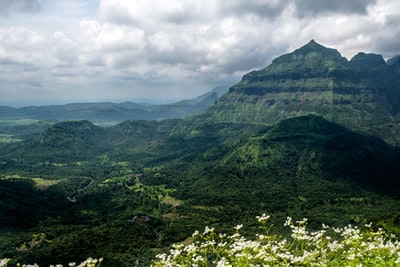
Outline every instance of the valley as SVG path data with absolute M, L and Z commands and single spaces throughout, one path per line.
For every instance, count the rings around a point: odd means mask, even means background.
M 302 48 L 274 60 L 272 64 L 264 69 L 246 74 L 243 79 L 203 112 L 192 116 L 159 120 L 126 120 L 110 125 L 101 125 L 89 120 L 44 121 L 33 117 L 35 123 L 19 123 L 9 118 L 0 130 L 0 258 L 12 258 L 10 264 L 35 262 L 44 266 L 56 263 L 82 262 L 89 257 L 104 258 L 103 266 L 149 266 L 158 253 L 168 253 L 173 243 L 190 244 L 194 231 L 212 227 L 221 232 L 234 234 L 234 226 L 243 224 L 246 230 L 242 234 L 250 238 L 260 229 L 255 218 L 265 213 L 271 215 L 272 234 L 289 235 L 282 224 L 288 215 L 297 221 L 307 217 L 310 229 L 319 229 L 323 223 L 333 227 L 343 227 L 349 224 L 358 225 L 361 229 L 368 223 L 400 236 L 400 153 L 398 127 L 400 116 L 399 102 L 400 98 L 398 63 L 386 64 L 380 56 L 360 54 L 349 62 L 336 51 L 311 41 Z M 379 83 L 383 75 L 385 83 Z

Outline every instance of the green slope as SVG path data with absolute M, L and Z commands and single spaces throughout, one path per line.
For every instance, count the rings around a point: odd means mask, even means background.
M 250 135 L 220 143 L 196 154 L 162 163 L 162 169 L 145 176 L 145 182 L 153 184 L 167 184 L 178 189 L 175 196 L 180 199 L 184 199 L 195 206 L 220 207 L 219 214 L 223 219 L 215 219 L 220 223 L 225 220 L 239 220 L 256 215 L 261 212 L 304 215 L 318 221 L 328 220 L 333 223 L 345 224 L 354 221 L 378 220 L 398 215 L 399 210 L 396 206 L 398 201 L 400 180 L 398 176 L 399 168 L 396 164 L 400 158 L 397 151 L 378 138 L 355 133 L 339 125 L 316 116 L 306 116 L 285 120 L 269 128 L 259 129 Z

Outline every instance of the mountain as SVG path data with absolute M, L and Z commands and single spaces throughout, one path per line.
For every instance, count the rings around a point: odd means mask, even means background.
M 4 106 L 0 106 L 0 118 L 5 119 L 26 118 L 40 120 L 55 120 L 59 121 L 72 120 L 88 120 L 96 122 L 121 122 L 127 120 L 158 120 L 174 118 L 182 118 L 199 114 L 214 105 L 218 98 L 229 89 L 227 86 L 220 86 L 214 88 L 209 92 L 195 98 L 180 101 L 175 103 L 162 105 L 153 105 L 128 102 L 118 103 L 105 102 L 95 103 L 75 103 L 63 105 L 37 106 L 32 106 L 19 108 L 15 108 Z
M 314 202 L 313 206 L 322 199 L 327 199 L 329 195 L 353 195 L 357 190 L 364 191 L 373 191 L 390 195 L 399 199 L 400 195 L 398 190 L 400 183 L 398 176 L 399 169 L 396 162 L 400 159 L 399 154 L 379 138 L 357 134 L 341 126 L 314 115 L 308 115 L 284 120 L 269 128 L 265 128 L 229 150 L 220 149 L 218 159 L 202 170 L 194 174 L 189 166 L 187 172 L 192 174 L 193 179 L 188 187 L 192 190 L 184 190 L 185 197 L 199 198 L 199 204 L 206 204 L 217 205 L 218 201 L 226 202 L 219 199 L 214 203 L 210 203 L 211 198 L 215 195 L 238 202 L 260 204 L 256 201 L 264 201 L 264 206 L 268 211 L 282 204 L 284 210 L 288 203 L 294 200 L 300 195 Z M 342 191 L 331 190 L 336 187 Z M 203 153 L 209 155 L 212 151 Z M 192 161 L 191 166 L 197 163 Z
M 309 114 L 319 115 L 329 120 L 363 133 L 373 134 L 393 144 L 398 144 L 400 140 L 399 124 L 400 118 L 400 88 L 399 63 L 395 57 L 386 63 L 381 55 L 360 53 L 355 56 L 349 61 L 340 55 L 337 50 L 325 47 L 312 40 L 307 44 L 291 53 L 283 55 L 273 60 L 271 64 L 263 69 L 246 74 L 239 83 L 231 87 L 229 93 L 225 95 L 219 100 L 217 105 L 211 108 L 205 116 L 220 122 L 239 122 L 258 123 L 271 125 L 288 118 Z

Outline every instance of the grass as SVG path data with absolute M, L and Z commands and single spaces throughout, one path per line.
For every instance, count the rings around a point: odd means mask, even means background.
M 65 179 L 52 180 L 48 180 L 43 178 L 37 177 L 31 178 L 33 177 L 25 177 L 18 174 L 14 174 L 12 175 L 7 175 L 2 178 L 3 179 L 29 179 L 35 182 L 35 187 L 38 189 L 42 190 L 46 189 L 51 186 L 59 183 Z
M 14 138 L 13 136 L 15 135 L 7 134 L 0 134 L 0 143 L 9 143 L 18 142 L 22 141 L 22 139 Z
M 32 178 L 32 179 L 35 183 L 36 188 L 43 190 L 49 187 L 50 186 L 55 185 L 63 181 L 63 179 L 55 180 L 48 180 L 41 178 Z
M 24 125 L 28 125 L 40 122 L 40 120 L 33 119 L 27 118 L 4 118 L 0 119 L 0 127 L 8 127 Z
M 164 197 L 163 203 L 169 205 L 173 205 L 171 206 L 175 207 L 179 206 L 183 204 L 183 201 L 181 200 L 179 200 L 167 195 L 167 196 Z

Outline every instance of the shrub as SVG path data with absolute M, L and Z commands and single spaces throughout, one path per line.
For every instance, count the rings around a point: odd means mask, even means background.
M 287 218 L 284 224 L 290 229 L 290 234 L 286 239 L 284 236 L 271 234 L 272 224 L 268 224 L 269 215 L 257 216 L 262 230 L 251 240 L 239 234 L 243 225 L 237 225 L 234 230 L 234 234 L 230 235 L 222 233 L 216 233 L 213 228 L 206 227 L 202 233 L 196 231 L 193 235 L 194 241 L 187 245 L 174 245 L 169 254 L 158 254 L 152 264 L 153 267 L 166 266 L 182 267 L 191 266 L 196 267 L 215 266 L 219 267 L 232 266 L 338 266 L 400 266 L 400 242 L 394 234 L 389 235 L 381 229 L 374 230 L 371 224 L 366 224 L 362 231 L 358 226 L 349 225 L 341 228 L 330 227 L 323 224 L 321 230 L 311 231 L 307 229 L 307 218 L 294 222 L 291 217 Z M 70 263 L 69 266 L 84 267 L 98 267 L 102 261 L 89 258 L 80 264 Z M 0 267 L 6 267 L 10 259 L 2 259 L 0 263 Z M 39 267 L 35 265 L 22 265 L 22 267 Z
M 193 234 L 194 240 L 190 245 L 174 245 L 169 254 L 159 254 L 152 264 L 153 267 L 164 266 L 286 266 L 400 266 L 400 244 L 396 236 L 387 234 L 381 229 L 374 231 L 370 224 L 365 226 L 365 230 L 361 231 L 358 227 L 350 225 L 342 228 L 333 228 L 323 225 L 320 231 L 307 231 L 307 218 L 294 223 L 289 216 L 284 225 L 290 228 L 290 237 L 286 238 L 280 235 L 270 235 L 271 226 L 267 224 L 269 216 L 264 215 L 257 218 L 263 229 L 251 241 L 240 234 L 241 225 L 235 226 L 235 233 L 231 235 L 216 233 L 213 228 L 206 227 L 203 233 L 197 231 Z
M 82 262 L 78 265 L 76 263 L 72 262 L 68 264 L 68 266 L 73 267 L 99 267 L 103 259 L 96 259 L 88 258 L 88 259 Z M 9 259 L 3 259 L 1 260 L 0 261 L 0 267 L 7 267 L 8 263 L 11 260 Z M 39 265 L 37 264 L 26 264 L 20 265 L 22 264 L 17 264 L 18 267 L 39 267 Z M 63 267 L 63 265 L 57 264 L 55 265 L 50 265 L 50 267 Z

